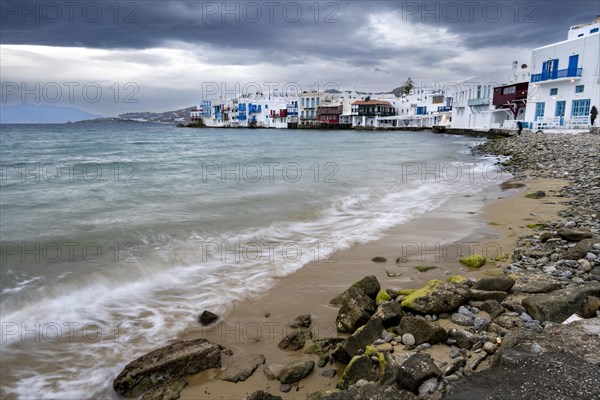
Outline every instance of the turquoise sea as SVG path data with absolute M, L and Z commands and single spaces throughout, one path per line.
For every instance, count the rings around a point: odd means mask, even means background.
M 164 345 L 191 326 L 197 326 L 197 315 L 206 308 L 224 316 L 234 303 L 265 292 L 278 277 L 290 274 L 311 261 L 322 261 L 338 251 L 381 238 L 387 230 L 434 210 L 452 198 L 476 199 L 503 179 L 490 160 L 471 155 L 468 147 L 476 142 L 473 138 L 419 132 L 190 129 L 139 123 L 112 124 L 4 125 L 0 127 L 0 226 L 2 347 L 1 352 L 2 398 L 40 399 L 116 398 L 111 387 L 112 380 L 125 364 L 142 353 Z

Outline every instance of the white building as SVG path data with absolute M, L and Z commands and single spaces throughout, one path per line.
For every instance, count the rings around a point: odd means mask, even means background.
M 529 98 L 525 120 L 533 130 L 548 128 L 586 128 L 590 126 L 590 111 L 592 106 L 600 107 L 600 15 L 591 23 L 572 26 L 568 33 L 567 40 L 541 47 L 533 50 L 531 64 L 532 75 L 528 90 Z M 594 126 L 600 126 L 598 118 Z
M 494 88 L 511 84 L 525 79 L 529 71 L 516 71 L 519 62 L 513 62 L 513 69 L 500 70 L 470 78 L 460 82 L 447 84 L 447 95 L 452 98 L 452 106 L 451 127 L 462 129 L 488 130 L 491 128 L 497 128 L 501 127 L 500 123 L 494 120 L 494 115 L 496 108 L 493 103 Z
M 288 111 L 295 119 L 297 110 L 294 108 L 297 103 L 297 98 L 284 94 L 273 93 L 268 95 L 259 94 L 253 95 L 239 95 L 234 98 L 223 101 L 219 99 L 204 101 L 198 106 L 197 110 L 190 112 L 190 121 L 196 121 L 200 120 L 208 127 L 251 127 L 274 128 L 288 128 Z
M 299 126 L 314 125 L 318 125 L 318 107 L 328 105 L 339 104 L 340 97 L 340 93 L 336 92 L 335 93 L 314 91 L 306 91 L 298 95 L 298 122 Z

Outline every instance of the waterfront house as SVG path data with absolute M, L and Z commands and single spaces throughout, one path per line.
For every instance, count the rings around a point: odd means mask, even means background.
M 318 126 L 319 122 L 318 117 L 318 107 L 323 106 L 338 105 L 342 97 L 341 92 L 335 91 L 320 92 L 316 91 L 306 91 L 298 95 L 298 123 L 300 127 Z
M 319 106 L 317 109 L 317 116 L 319 125 L 332 126 L 339 127 L 340 115 L 342 114 L 343 108 L 341 104 L 335 105 L 329 105 Z
M 289 128 L 297 128 L 298 124 L 298 101 L 299 100 L 296 99 L 289 101 L 286 104 L 287 116 L 287 120 L 286 120 L 288 129 Z
M 364 100 L 354 101 L 352 104 L 352 127 L 357 127 L 361 128 L 368 127 L 376 127 L 376 123 L 377 117 L 388 117 L 396 114 L 395 108 L 391 103 L 387 101 L 368 98 Z
M 492 105 L 496 108 L 492 113 L 491 128 L 517 129 L 517 121 L 524 121 L 527 103 L 530 74 L 528 66 L 525 63 L 519 66 L 517 61 L 513 61 L 513 66 L 511 79 L 509 83 L 505 85 L 494 87 Z
M 600 32 L 600 15 L 593 22 L 570 27 L 566 40 L 532 50 L 531 65 L 532 73 L 528 88 L 529 94 L 529 99 L 525 117 L 528 126 L 535 130 L 542 129 L 561 129 L 588 128 L 590 124 L 590 111 L 592 106 L 600 107 Z M 597 120 L 595 125 L 599 126 L 600 122 Z
M 470 78 L 460 82 L 454 82 L 446 84 L 448 96 L 452 98 L 451 127 L 461 129 L 488 130 L 492 128 L 501 128 L 500 122 L 494 122 L 494 115 L 496 111 L 496 107 L 493 103 L 494 88 L 501 87 L 515 83 L 515 77 L 521 79 L 524 74 L 515 73 L 515 66 L 519 62 L 513 62 L 513 70 L 499 70 Z

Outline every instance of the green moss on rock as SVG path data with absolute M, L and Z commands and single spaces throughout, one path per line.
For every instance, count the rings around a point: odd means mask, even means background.
M 418 270 L 420 272 L 426 272 L 430 270 L 436 269 L 439 267 L 435 266 L 419 265 L 421 266 L 415 266 L 414 268 Z
M 325 354 L 325 352 L 322 347 L 322 346 L 316 343 L 313 343 L 309 345 L 304 351 L 305 354 L 313 354 L 321 356 L 321 355 Z
M 442 283 L 440 280 L 435 279 L 429 281 L 425 286 L 412 292 L 405 297 L 401 304 L 402 307 L 406 307 L 411 308 L 414 300 L 421 297 L 428 295 L 432 293 L 436 287 Z
M 379 291 L 376 297 L 376 304 L 378 304 L 392 300 L 392 298 L 388 292 L 386 292 L 388 291 L 383 289 Z
M 470 268 L 480 268 L 485 265 L 486 261 L 485 257 L 479 254 L 475 254 L 470 256 L 464 257 L 459 260 L 460 263 Z
M 461 275 L 456 275 L 449 277 L 446 281 L 446 282 L 458 284 L 466 284 L 468 281 L 468 279 Z
M 406 296 L 409 295 L 415 291 L 415 289 L 402 289 L 397 291 L 398 295 Z

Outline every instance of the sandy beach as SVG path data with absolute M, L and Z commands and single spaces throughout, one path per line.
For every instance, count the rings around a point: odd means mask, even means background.
M 481 278 L 492 270 L 508 265 L 510 257 L 502 259 L 502 254 L 512 255 L 516 238 L 532 231 L 532 225 L 557 218 L 563 199 L 557 195 L 566 182 L 558 179 L 536 179 L 520 181 L 516 188 L 500 189 L 511 185 L 504 185 L 479 209 L 467 209 L 457 201 L 446 204 L 441 208 L 388 231 L 384 238 L 337 253 L 330 262 L 315 262 L 288 276 L 279 279 L 276 285 L 261 297 L 236 304 L 214 327 L 189 330 L 181 340 L 205 338 L 232 350 L 234 356 L 241 354 L 263 354 L 267 361 L 246 382 L 232 383 L 213 379 L 219 370 L 209 370 L 188 379 L 189 386 L 181 393 L 181 399 L 240 399 L 261 388 L 286 399 L 304 399 L 307 394 L 320 390 L 334 388 L 345 366 L 336 364 L 338 376 L 334 378 L 324 378 L 318 369 L 302 380 L 297 388 L 288 393 L 280 393 L 278 381 L 268 381 L 263 372 L 265 366 L 276 364 L 282 365 L 308 356 L 300 352 L 284 352 L 276 346 L 288 330 L 287 326 L 298 314 L 312 314 L 314 337 L 336 337 L 335 321 L 338 309 L 328 304 L 329 300 L 366 275 L 375 275 L 383 287 L 396 290 L 419 288 L 432 279 L 445 279 L 449 276 L 459 274 L 468 277 Z M 487 264 L 480 271 L 469 270 L 458 262 L 460 256 L 483 252 L 488 258 L 498 258 L 503 260 Z M 547 196 L 541 200 L 527 199 L 526 194 L 542 190 Z M 422 265 L 438 267 L 421 273 L 413 267 Z M 370 261 L 375 256 L 385 257 L 388 262 L 378 263 Z M 400 275 L 389 277 L 388 272 Z

